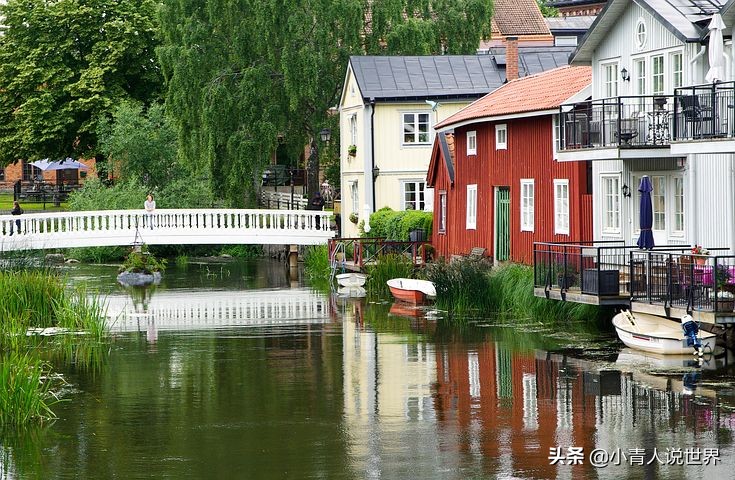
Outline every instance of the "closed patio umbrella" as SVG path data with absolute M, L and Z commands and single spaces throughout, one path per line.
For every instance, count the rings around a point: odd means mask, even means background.
M 652 231 L 653 217 L 651 194 L 653 189 L 649 176 L 643 176 L 638 190 L 640 193 L 640 210 L 639 214 L 640 222 L 640 235 L 637 244 L 640 249 L 652 249 L 655 245 Z
M 725 63 L 724 50 L 723 30 L 726 28 L 720 14 L 714 14 L 710 22 L 709 27 L 710 33 L 708 47 L 708 56 L 710 67 L 705 77 L 705 80 L 712 83 L 724 80 L 726 67 Z

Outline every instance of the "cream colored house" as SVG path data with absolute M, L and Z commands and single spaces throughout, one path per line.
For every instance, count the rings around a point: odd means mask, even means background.
M 433 192 L 426 190 L 425 183 L 434 138 L 434 125 L 458 111 L 473 101 L 501 86 L 506 80 L 506 54 L 502 49 L 496 54 L 457 56 L 352 56 L 349 62 L 340 103 L 340 138 L 342 216 L 341 235 L 345 238 L 358 236 L 358 223 L 380 208 L 387 206 L 395 210 L 413 209 L 432 211 Z M 566 64 L 571 48 L 545 47 L 519 47 L 516 59 L 508 58 L 508 62 L 517 62 L 519 74 L 523 76 Z

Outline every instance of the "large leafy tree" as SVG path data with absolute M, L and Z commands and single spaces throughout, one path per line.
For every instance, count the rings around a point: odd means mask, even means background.
M 279 141 L 284 141 L 293 159 L 309 143 L 310 194 L 316 189 L 318 135 L 321 128 L 329 123 L 328 110 L 338 103 L 348 58 L 353 54 L 452 54 L 475 53 L 481 37 L 489 35 L 492 4 L 489 0 L 165 0 L 161 18 L 163 45 L 159 51 L 163 71 L 167 84 L 167 109 L 177 119 L 181 157 L 211 171 L 215 190 L 236 206 L 246 202 L 257 181 L 259 172 L 267 162 Z
M 89 155 L 96 153 L 96 131 L 98 123 L 122 100 L 131 99 L 147 102 L 160 95 L 161 77 L 155 54 L 157 38 L 157 2 L 153 0 L 8 0 L 0 9 L 4 24 L 0 38 L 0 162 L 6 164 L 17 160 L 47 157 L 62 158 L 70 154 Z

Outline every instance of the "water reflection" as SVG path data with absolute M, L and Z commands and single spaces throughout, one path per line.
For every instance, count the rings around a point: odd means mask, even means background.
M 115 342 L 102 369 L 92 373 L 71 367 L 63 372 L 79 392 L 58 410 L 59 420 L 22 452 L 11 438 L 0 439 L 1 477 L 68 478 L 186 477 L 227 478 L 240 474 L 248 478 L 694 478 L 729 478 L 735 466 L 733 440 L 735 396 L 730 382 L 735 371 L 731 356 L 707 359 L 700 365 L 692 358 L 642 358 L 633 351 L 619 350 L 613 336 L 576 327 L 576 333 L 514 323 L 493 325 L 493 319 L 450 326 L 421 309 L 349 298 L 327 297 L 302 287 L 291 288 L 287 274 L 277 274 L 278 290 L 258 281 L 245 288 L 176 288 L 164 285 L 137 298 L 124 291 L 109 296 L 110 312 L 117 315 Z M 631 465 L 630 459 L 606 468 L 592 467 L 587 459 L 580 465 L 550 464 L 551 448 L 581 447 L 588 456 L 595 448 L 630 455 L 631 449 L 645 449 L 643 465 Z M 685 448 L 718 449 L 720 461 L 717 465 L 663 465 L 652 454 L 655 446 L 659 458 Z

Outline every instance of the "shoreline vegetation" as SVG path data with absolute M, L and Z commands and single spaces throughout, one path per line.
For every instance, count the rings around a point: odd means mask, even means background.
M 495 266 L 483 259 L 460 258 L 451 262 L 441 260 L 428 264 L 424 269 L 414 270 L 410 261 L 399 255 L 384 255 L 377 264 L 368 267 L 367 272 L 369 276 L 366 285 L 369 299 L 390 299 L 390 292 L 385 283 L 389 278 L 406 277 L 422 278 L 434 282 L 437 291 L 436 308 L 447 311 L 450 317 L 464 316 L 474 314 L 511 316 L 515 319 L 535 320 L 544 323 L 561 322 L 597 321 L 605 310 L 597 306 L 549 300 L 535 297 L 533 293 L 533 268 L 523 265 L 511 263 Z M 304 271 L 314 287 L 321 291 L 329 291 L 330 268 L 326 246 L 309 247 L 304 254 Z
M 0 271 L 0 380 L 0 427 L 21 427 L 54 419 L 53 405 L 63 400 L 59 393 L 67 386 L 62 376 L 54 373 L 52 364 L 59 359 L 69 361 L 82 368 L 96 367 L 101 362 L 107 333 L 103 304 L 93 297 L 89 297 L 83 288 L 68 290 L 59 275 L 47 270 L 20 270 L 16 271 Z

